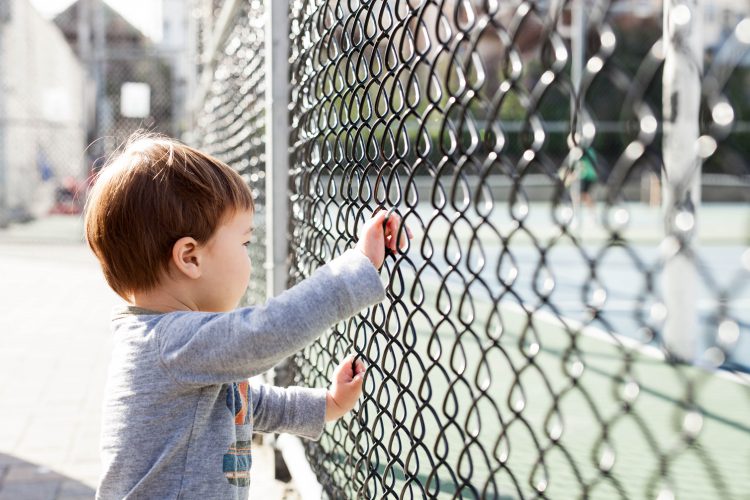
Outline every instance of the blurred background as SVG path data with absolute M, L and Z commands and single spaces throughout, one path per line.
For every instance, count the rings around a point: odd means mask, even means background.
M 93 169 L 100 167 L 110 153 L 135 130 L 146 129 L 185 139 L 196 138 L 205 106 L 207 79 L 218 58 L 211 45 L 223 2 L 203 0 L 110 0 L 4 0 L 2 10 L 2 92 L 0 100 L 0 226 L 54 211 L 77 210 L 63 202 L 85 185 Z M 703 167 L 702 196 L 708 201 L 741 199 L 744 185 L 736 180 L 748 147 L 745 117 L 748 105 L 746 57 L 733 70 L 726 91 L 735 113 L 729 151 L 725 148 L 707 159 Z M 608 59 L 622 70 L 622 77 L 634 76 L 662 31 L 662 2 L 657 0 L 618 0 L 606 8 L 617 34 L 617 51 Z M 720 51 L 749 8 L 745 1 L 723 0 L 703 3 L 701 38 L 708 60 L 733 57 L 729 50 Z M 627 81 L 600 81 L 586 95 L 597 116 L 596 149 L 602 163 L 612 164 L 618 156 L 622 143 L 620 107 L 612 105 L 606 86 L 627 85 Z M 566 134 L 570 111 L 559 96 L 549 96 L 540 108 L 548 138 L 547 151 L 557 157 L 567 154 Z M 492 96 L 500 85 L 505 47 L 498 38 L 487 32 L 477 41 L 486 74 L 482 92 Z M 525 78 L 530 79 L 544 71 L 544 60 L 533 58 L 544 24 L 531 19 L 513 42 L 520 50 Z M 501 118 L 508 122 L 507 137 L 515 141 L 526 112 L 517 94 L 511 93 L 502 107 Z M 659 175 L 645 172 L 626 187 L 643 200 L 658 205 Z M 656 101 L 661 97 L 661 89 L 651 84 L 647 90 Z M 550 1 L 529 3 L 537 9 L 548 9 Z M 513 143 L 517 155 L 523 150 Z M 477 99 L 470 111 L 477 112 Z M 212 75 L 217 83 L 223 75 Z M 518 8 L 509 3 L 508 12 Z M 437 137 L 435 126 L 429 132 Z
M 2 45 L 3 91 L 0 106 L 2 121 L 0 127 L 0 220 L 5 224 L 53 211 L 61 212 L 80 210 L 70 199 L 83 188 L 90 174 L 124 138 L 138 128 L 158 131 L 175 137 L 186 130 L 186 99 L 197 70 L 195 50 L 188 43 L 190 4 L 182 1 L 134 2 L 75 1 L 28 1 L 6 0 L 4 4 Z

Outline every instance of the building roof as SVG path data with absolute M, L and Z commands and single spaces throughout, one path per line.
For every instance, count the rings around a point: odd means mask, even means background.
M 103 13 L 107 45 L 112 48 L 143 48 L 151 44 L 150 39 L 141 31 L 128 21 L 119 13 L 102 0 L 89 0 L 91 4 L 91 16 L 93 25 L 97 8 L 103 8 Z M 54 23 L 59 27 L 71 44 L 76 43 L 78 34 L 78 18 L 82 0 L 77 0 L 53 19 Z

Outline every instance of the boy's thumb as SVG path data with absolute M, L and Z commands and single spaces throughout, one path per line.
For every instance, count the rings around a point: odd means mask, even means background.
M 364 378 L 364 372 L 360 372 L 355 375 L 352 379 L 352 383 L 356 385 L 362 385 Z

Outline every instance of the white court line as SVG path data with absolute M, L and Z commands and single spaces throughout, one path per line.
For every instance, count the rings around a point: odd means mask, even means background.
M 644 344 L 636 340 L 614 332 L 610 332 L 590 325 L 585 326 L 582 322 L 569 318 L 561 318 L 547 311 L 532 311 L 523 306 L 513 302 L 507 303 L 500 302 L 501 306 L 512 310 L 516 313 L 522 313 L 561 328 L 574 330 L 597 340 L 614 345 L 621 344 L 639 353 L 660 361 L 665 361 L 666 357 L 663 351 L 653 346 Z M 750 374 L 729 372 L 725 370 L 708 370 L 703 367 L 692 365 L 696 368 L 703 370 L 732 382 L 750 386 Z
M 619 300 L 607 300 L 599 309 L 603 314 L 612 311 L 620 312 L 625 311 L 632 311 L 636 310 L 634 306 L 644 303 L 633 300 L 621 299 Z M 555 306 L 566 308 L 570 308 L 574 307 L 579 308 L 586 306 L 581 300 L 554 300 L 554 292 L 550 297 L 549 302 Z M 717 307 L 717 302 L 708 299 L 698 300 L 697 307 L 701 310 L 709 310 Z M 729 302 L 731 305 L 736 307 L 750 310 L 750 299 L 740 299 Z

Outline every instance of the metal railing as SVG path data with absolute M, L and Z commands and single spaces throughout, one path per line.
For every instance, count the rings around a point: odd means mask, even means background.
M 354 351 L 368 363 L 363 398 L 353 413 L 327 428 L 321 441 L 304 443 L 309 461 L 329 498 L 740 498 L 749 491 L 750 403 L 750 248 L 748 104 L 744 83 L 749 74 L 750 14 L 746 6 L 671 0 L 664 3 L 593 1 L 289 1 L 289 215 L 258 233 L 253 252 L 262 261 L 264 239 L 276 230 L 289 234 L 290 286 L 354 244 L 359 226 L 379 207 L 394 207 L 416 235 L 408 249 L 388 258 L 382 272 L 388 299 L 331 329 L 292 359 L 288 383 L 324 387 L 339 359 Z M 263 193 L 271 114 L 263 111 L 269 79 L 262 36 L 265 5 L 244 1 L 230 21 L 200 114 L 197 133 L 206 148 L 241 169 L 255 189 L 263 215 L 266 196 L 287 196 L 281 189 Z M 257 266 L 252 298 L 261 301 L 268 276 Z M 702 174 L 734 182 L 701 183 Z

